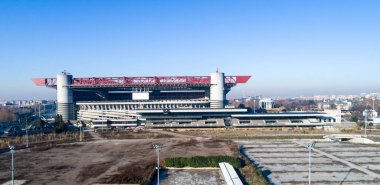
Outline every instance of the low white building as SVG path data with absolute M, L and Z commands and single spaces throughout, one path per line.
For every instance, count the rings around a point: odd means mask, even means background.
M 367 109 L 363 111 L 363 116 L 365 116 L 366 117 L 368 122 L 371 123 L 376 124 L 380 124 L 380 117 L 379 119 L 378 115 L 377 111 L 376 111 L 372 109 Z
M 270 109 L 274 108 L 274 100 L 270 98 L 262 98 L 264 99 L 260 99 L 259 104 L 260 108 L 265 109 Z
M 342 121 L 342 114 L 340 109 L 327 109 L 322 112 L 328 115 L 334 118 L 336 123 L 341 123 Z

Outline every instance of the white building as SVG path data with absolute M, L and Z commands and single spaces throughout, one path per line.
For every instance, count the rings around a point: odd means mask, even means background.
M 263 98 L 262 100 L 261 98 L 259 102 L 260 108 L 265 109 L 270 109 L 274 108 L 274 100 L 270 98 Z
M 341 123 L 342 121 L 342 114 L 340 109 L 326 109 L 322 112 L 324 113 L 333 118 L 334 118 L 336 123 Z
M 363 111 L 363 116 L 365 116 L 366 117 L 368 122 L 371 123 L 376 124 L 380 124 L 380 117 L 379 119 L 378 115 L 377 111 L 376 111 L 372 109 L 367 109 Z

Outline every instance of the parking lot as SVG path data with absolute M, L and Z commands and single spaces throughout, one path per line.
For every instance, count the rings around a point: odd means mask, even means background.
M 317 142 L 312 153 L 312 171 L 311 178 L 312 184 L 346 184 L 350 185 L 357 184 L 371 185 L 380 184 L 380 147 L 372 145 L 365 145 L 345 143 L 337 143 Z M 275 184 L 308 184 L 308 151 L 305 145 L 312 141 L 300 140 L 296 141 L 288 140 L 286 141 L 253 141 L 241 142 L 244 151 L 247 156 L 269 172 L 268 178 Z

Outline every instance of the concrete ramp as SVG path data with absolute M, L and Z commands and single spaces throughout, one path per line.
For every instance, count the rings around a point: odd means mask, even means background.
M 363 137 L 360 135 L 341 134 L 333 134 L 331 135 L 327 135 L 322 138 L 326 139 L 328 141 L 338 142 L 345 141 L 352 143 L 363 144 L 380 144 L 380 143 L 376 142 L 373 141 L 367 138 Z
M 225 181 L 227 185 L 243 185 L 243 184 L 238 175 L 233 167 L 233 166 L 228 163 L 222 162 L 223 163 L 219 163 L 220 168 L 223 174 Z
M 325 139 L 329 141 L 348 141 L 352 139 L 358 138 L 362 138 L 361 135 L 357 135 L 343 134 L 330 134 L 332 135 L 327 135 L 323 137 Z

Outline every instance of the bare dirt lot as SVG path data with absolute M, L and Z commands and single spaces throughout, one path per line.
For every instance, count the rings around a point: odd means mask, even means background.
M 152 147 L 153 144 L 160 143 L 164 146 L 160 155 L 162 159 L 166 157 L 183 157 L 201 155 L 205 156 L 214 155 L 233 155 L 231 148 L 236 146 L 224 141 L 215 141 L 203 138 L 188 138 L 172 137 L 170 138 L 109 140 L 103 139 L 82 143 L 66 144 L 58 145 L 51 147 L 39 147 L 31 149 L 18 150 L 15 155 L 15 178 L 19 180 L 27 180 L 28 184 L 83 184 L 106 183 L 136 183 L 140 184 L 149 181 L 147 174 L 153 173 L 154 167 L 156 160 L 156 154 Z M 0 184 L 11 179 L 10 168 L 10 155 L 3 154 L 0 158 Z

